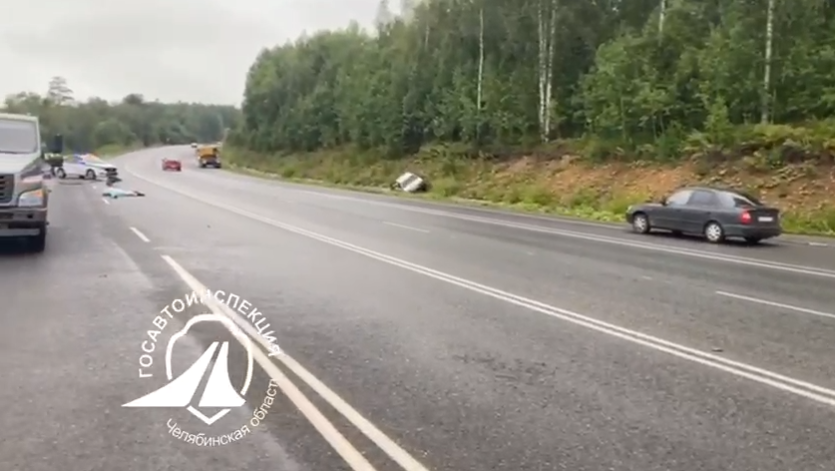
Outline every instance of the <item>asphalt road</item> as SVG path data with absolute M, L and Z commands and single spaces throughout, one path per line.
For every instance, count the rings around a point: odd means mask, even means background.
M 505 470 L 766 471 L 835 470 L 835 248 L 813 239 L 787 237 L 761 247 L 713 246 L 694 240 L 632 235 L 619 227 L 528 216 L 268 181 L 195 166 L 186 147 L 137 152 L 115 160 L 126 180 L 119 186 L 146 192 L 145 198 L 102 200 L 100 184 L 64 182 L 55 185 L 49 246 L 44 254 L 30 255 L 7 248 L 0 258 L 4 329 L 0 330 L 2 393 L 0 449 L 4 470 L 411 470 Z M 182 408 L 132 409 L 121 406 L 167 383 L 163 346 L 195 316 L 208 313 L 234 320 L 254 346 L 254 369 L 245 404 L 208 426 Z M 215 341 L 230 340 L 230 379 L 240 385 L 247 369 L 246 350 L 223 327 L 199 324 L 174 346 L 173 369 L 178 375 Z M 208 288 L 234 294 L 261 312 L 283 353 L 269 357 L 269 342 L 232 310 L 246 311 L 239 302 L 195 304 L 169 317 L 159 312 L 194 289 Z M 247 433 L 225 445 L 197 446 L 165 424 L 219 438 L 248 424 Z M 139 378 L 141 350 L 150 330 L 161 330 L 153 364 Z M 160 171 L 162 156 L 181 156 L 186 164 L 182 173 Z M 269 394 L 276 394 L 263 420 L 250 421 Z

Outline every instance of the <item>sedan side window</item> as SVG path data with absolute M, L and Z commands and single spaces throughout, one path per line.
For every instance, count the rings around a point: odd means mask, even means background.
M 687 204 L 688 200 L 693 192 L 690 190 L 682 190 L 670 196 L 666 201 L 666 205 L 671 205 L 678 206 Z
M 718 201 L 714 193 L 706 191 L 694 191 L 688 203 L 689 205 L 698 206 L 714 206 L 718 205 Z

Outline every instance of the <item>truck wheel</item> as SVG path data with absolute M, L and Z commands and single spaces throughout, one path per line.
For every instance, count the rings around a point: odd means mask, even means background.
M 96 180 L 96 174 L 94 170 L 90 169 L 88 169 L 85 174 L 85 178 L 91 180 Z
M 64 179 L 68 176 L 63 168 L 58 168 L 56 171 L 56 173 L 59 179 Z
M 46 247 L 47 231 L 47 226 L 42 226 L 38 235 L 30 238 L 29 242 L 31 250 L 36 253 L 40 253 L 44 251 Z

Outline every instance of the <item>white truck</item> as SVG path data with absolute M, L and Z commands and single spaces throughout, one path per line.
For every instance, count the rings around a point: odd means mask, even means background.
M 25 237 L 30 241 L 32 250 L 39 252 L 44 251 L 47 239 L 49 191 L 44 181 L 46 151 L 42 143 L 38 118 L 34 116 L 0 113 L 0 239 L 11 237 Z M 50 150 L 54 153 L 62 153 L 63 140 L 57 135 Z

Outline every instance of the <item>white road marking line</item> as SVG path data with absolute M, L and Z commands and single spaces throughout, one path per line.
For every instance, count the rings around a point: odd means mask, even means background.
M 104 198 L 102 198 L 103 203 L 109 205 L 110 203 L 110 201 L 108 199 Z
M 831 270 L 813 267 L 725 254 L 708 252 L 699 250 L 648 243 L 607 236 L 533 225 L 519 222 L 513 222 L 496 219 L 450 212 L 419 207 L 345 196 L 339 199 L 395 208 L 402 210 L 468 221 L 567 237 L 659 252 L 704 259 L 721 262 L 737 264 L 814 276 L 818 276 L 835 279 L 835 270 Z
M 758 298 L 721 291 L 716 291 L 715 294 L 722 296 L 733 298 L 759 304 L 798 312 L 817 316 L 831 318 L 835 319 L 835 314 L 815 310 L 766 300 Z
M 546 304 L 393 257 L 294 226 L 277 221 L 239 208 L 198 196 L 146 179 L 148 181 L 211 206 L 215 206 L 269 225 L 341 248 L 442 281 L 556 318 L 684 359 L 741 377 L 830 406 L 835 407 L 835 391 L 815 384 L 793 378 L 748 364 L 728 359 L 720 356 L 612 324 L 568 310 Z
M 382 223 L 387 225 L 417 232 L 425 233 L 429 233 L 429 231 L 427 230 L 400 224 L 391 222 L 383 221 L 384 222 Z
M 521 213 L 509 211 L 499 211 L 489 208 L 490 204 L 478 206 L 479 200 L 468 200 L 464 199 L 462 203 L 456 204 L 454 198 L 452 205 L 429 200 L 418 200 L 421 204 L 438 208 L 442 211 L 446 209 L 463 209 L 494 217 L 499 216 L 508 216 L 540 221 L 547 223 L 562 223 L 585 226 L 617 231 L 624 231 L 624 225 L 616 223 L 604 223 L 585 220 L 573 217 L 556 215 L 550 216 L 545 216 L 532 213 Z M 361 193 L 362 197 L 355 196 L 361 192 L 349 190 L 330 189 L 328 190 L 345 192 L 350 195 L 340 196 L 326 192 L 324 188 L 320 187 L 315 190 L 307 189 L 303 190 L 293 189 L 289 191 L 301 192 L 334 199 L 361 201 L 370 204 L 382 204 L 405 209 L 415 208 L 415 206 L 406 204 L 401 201 L 397 201 L 396 196 L 376 193 Z M 775 240 L 779 245 L 788 244 L 808 245 L 818 247 L 830 247 L 829 243 L 813 242 L 800 242 L 788 235 Z M 312 185 L 279 180 L 283 185 L 308 186 Z M 263 179 L 255 177 L 261 183 L 269 183 L 272 188 L 276 188 L 275 181 L 268 182 Z
M 349 200 L 438 216 L 542 233 L 621 246 L 641 249 L 726 263 L 732 263 L 741 265 L 835 279 L 835 270 L 751 258 L 719 253 L 715 253 L 684 248 L 647 243 L 601 235 L 559 229 L 522 223 L 517 223 L 496 219 L 417 207 L 407 205 L 382 202 L 342 195 L 339 199 Z M 127 166 L 126 171 L 139 179 L 201 201 L 201 197 L 187 194 L 168 185 L 139 175 Z M 312 193 L 321 194 L 313 191 L 307 191 Z
M 618 231 L 624 230 L 622 225 L 601 223 L 568 217 L 551 217 L 528 213 L 501 212 L 471 203 L 479 201 L 465 200 L 457 205 L 440 203 L 428 200 L 416 200 L 421 203 L 439 208 L 459 208 L 481 213 L 490 216 L 498 215 L 531 219 L 552 223 L 564 223 Z M 294 189 L 293 191 L 307 193 L 334 199 L 349 200 L 362 200 L 371 204 L 385 204 L 399 207 L 403 206 L 412 207 L 414 206 L 390 202 L 390 200 L 398 197 L 376 193 L 369 193 L 363 194 L 368 198 L 359 198 L 355 196 L 342 196 L 324 192 L 320 189 L 314 190 L 304 190 Z M 304 185 L 298 183 L 282 181 L 283 184 Z M 271 185 L 273 189 L 277 185 Z
M 140 231 L 136 228 L 134 227 L 130 227 L 130 229 L 139 239 L 143 241 L 143 242 L 150 243 L 150 239 L 146 236 Z
M 284 393 L 350 467 L 356 471 L 376 471 L 369 461 L 353 446 L 317 408 L 267 356 L 260 348 L 254 348 L 253 357 L 277 384 Z M 241 319 L 239 315 L 224 304 L 207 298 L 205 303 L 215 314 L 225 316 L 245 328 L 250 336 L 263 346 L 264 342 L 262 338 L 249 322 Z M 207 288 L 168 255 L 160 255 L 193 291 L 200 294 L 205 293 Z M 228 315 L 230 310 L 234 316 Z

